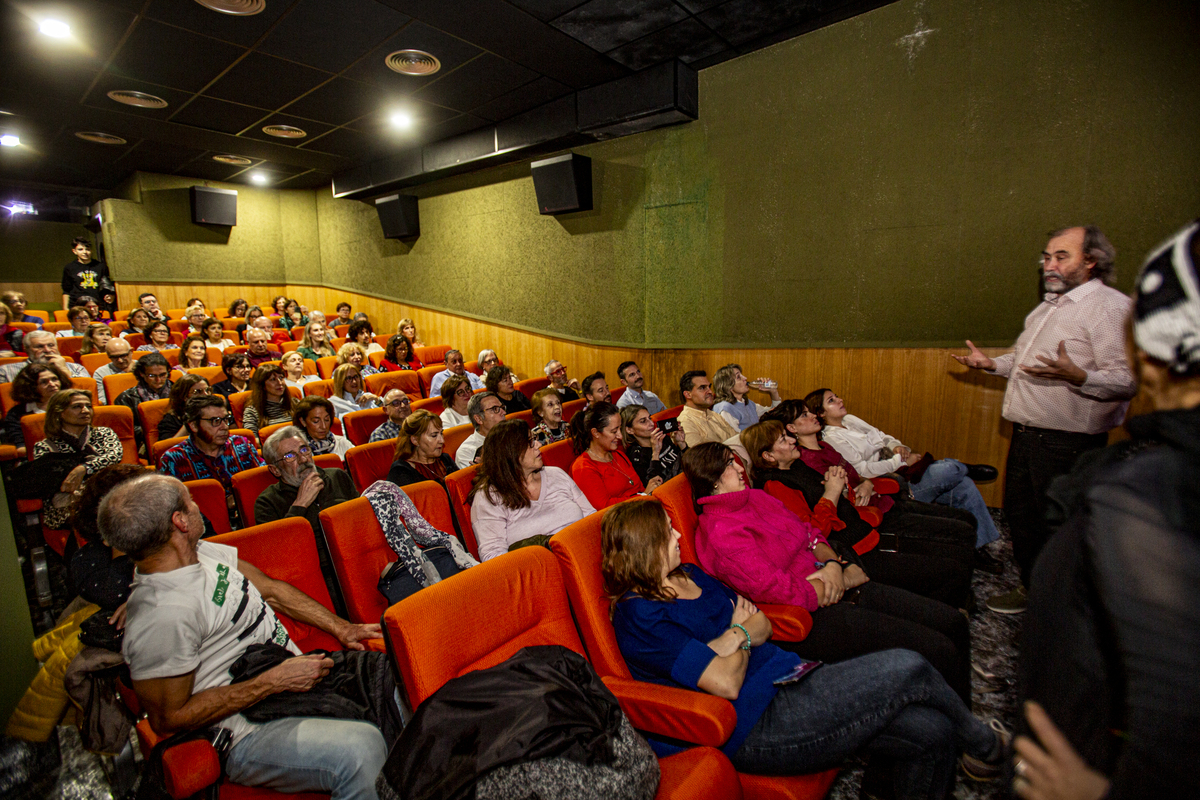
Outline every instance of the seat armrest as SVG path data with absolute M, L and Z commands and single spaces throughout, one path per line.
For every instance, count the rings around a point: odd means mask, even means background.
M 812 619 L 810 613 L 804 608 L 800 606 L 780 604 L 758 604 L 758 608 L 767 616 L 772 625 L 772 638 L 783 641 L 796 642 L 804 640 L 812 627 Z
M 872 483 L 876 492 L 882 494 L 896 494 L 899 490 L 899 484 L 895 479 L 883 477 L 877 477 L 872 479 Z
M 604 677 L 603 682 L 615 695 L 634 728 L 653 734 L 703 745 L 720 747 L 730 738 L 736 725 L 736 712 L 729 701 L 705 693 L 618 677 Z
M 220 779 L 221 769 L 219 758 L 212 744 L 204 739 L 197 739 L 168 748 L 163 755 L 163 773 L 164 787 L 174 800 L 183 800 L 196 794 Z

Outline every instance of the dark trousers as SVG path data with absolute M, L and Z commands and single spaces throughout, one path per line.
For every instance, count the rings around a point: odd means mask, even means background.
M 894 507 L 885 513 L 879 529 L 881 536 L 880 549 L 894 549 L 904 552 L 950 558 L 973 570 L 975 557 L 976 521 L 970 512 L 944 505 L 897 498 Z
M 940 602 L 955 608 L 967 608 L 973 568 L 952 558 L 908 552 L 888 552 L 877 548 L 860 556 L 863 568 L 872 581 L 903 589 Z
M 1045 429 L 1015 424 L 1007 458 L 1004 494 L 1004 510 L 1010 529 L 1015 559 L 1019 568 L 1022 584 L 1028 588 L 1030 574 L 1038 555 L 1051 535 L 1045 520 L 1047 502 L 1046 493 L 1054 478 L 1069 472 L 1081 454 L 1107 445 L 1107 433 L 1089 434 Z
M 949 685 L 969 706 L 971 702 L 969 629 L 966 617 L 950 606 L 895 587 L 871 581 L 860 587 L 856 603 L 843 601 L 812 612 L 813 626 L 808 636 L 801 642 L 773 641 L 777 645 L 808 659 L 816 659 L 832 663 L 891 648 L 905 648 L 921 654 L 938 670 Z

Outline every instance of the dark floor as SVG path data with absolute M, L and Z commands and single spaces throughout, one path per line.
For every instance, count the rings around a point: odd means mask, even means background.
M 113 760 L 83 751 L 76 728 L 63 724 L 48 744 L 35 746 L 5 738 L 0 743 L 0 800 L 111 800 L 113 795 L 109 778 Z M 1002 691 L 974 695 L 974 712 L 981 717 L 998 717 L 1010 728 L 1015 726 L 1017 711 L 1015 690 L 1016 646 L 1022 615 L 1000 615 L 988 611 L 982 606 L 988 597 L 1014 588 L 1019 582 L 1011 557 L 1011 547 L 1001 511 L 992 510 L 1003 538 L 988 549 L 1008 565 L 1004 574 L 996 576 L 976 571 L 973 588 L 980 610 L 971 620 L 973 659 L 996 677 L 992 682 L 1002 686 Z M 961 776 L 954 796 L 960 800 L 990 800 L 1007 796 L 1002 783 L 977 784 Z M 862 768 L 849 764 L 832 787 L 829 800 L 853 800 L 858 797 Z M 46 610 L 38 606 L 31 590 L 30 603 L 36 629 L 43 630 L 40 620 L 47 619 Z M 56 598 L 64 587 L 61 566 L 52 560 L 51 572 Z

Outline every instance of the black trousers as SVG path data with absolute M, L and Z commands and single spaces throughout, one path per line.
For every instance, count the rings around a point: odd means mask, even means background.
M 971 588 L 972 568 L 953 558 L 907 552 L 889 552 L 877 548 L 859 557 L 865 571 L 872 581 L 903 589 L 945 604 L 954 608 L 967 608 Z
M 1022 584 L 1028 588 L 1031 571 L 1039 553 L 1048 540 L 1051 532 L 1045 521 L 1047 502 L 1046 493 L 1053 479 L 1069 472 L 1081 454 L 1107 445 L 1107 433 L 1089 434 L 1045 429 L 1015 424 L 1007 458 L 1004 494 L 1004 510 L 1010 529 L 1015 559 L 1019 568 Z
M 903 648 L 915 651 L 925 657 L 969 707 L 971 703 L 969 626 L 966 616 L 950 606 L 895 587 L 872 581 L 860 586 L 856 602 L 843 601 L 812 612 L 813 628 L 802 642 L 787 642 L 772 640 L 774 644 L 808 659 L 816 659 L 831 663 L 892 648 Z
M 939 556 L 952 559 L 974 570 L 977 521 L 970 512 L 944 505 L 897 498 L 894 507 L 885 513 L 879 529 L 881 536 L 880 548 L 919 554 Z

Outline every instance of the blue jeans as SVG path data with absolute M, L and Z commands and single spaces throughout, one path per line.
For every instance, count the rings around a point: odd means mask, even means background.
M 999 538 L 999 533 L 988 509 L 974 482 L 967 475 L 967 465 L 953 459 L 939 459 L 929 466 L 919 482 L 910 484 L 915 499 L 924 502 L 938 503 L 965 510 L 971 513 L 977 520 L 976 547 L 981 547 Z
M 375 781 L 387 758 L 387 746 L 377 726 L 364 721 L 303 717 L 290 717 L 263 724 L 232 747 L 227 760 L 226 771 L 230 780 L 241 785 L 264 787 L 287 793 L 312 792 L 329 792 L 334 800 L 376 800 Z
M 995 755 L 996 735 L 975 716 L 924 658 L 909 650 L 892 649 L 821 667 L 799 683 L 782 687 L 732 759 L 737 770 L 754 774 L 793 775 L 836 767 L 857 751 L 894 760 L 895 795 L 900 800 L 930 800 L 947 796 L 953 787 L 958 749 L 983 759 Z

